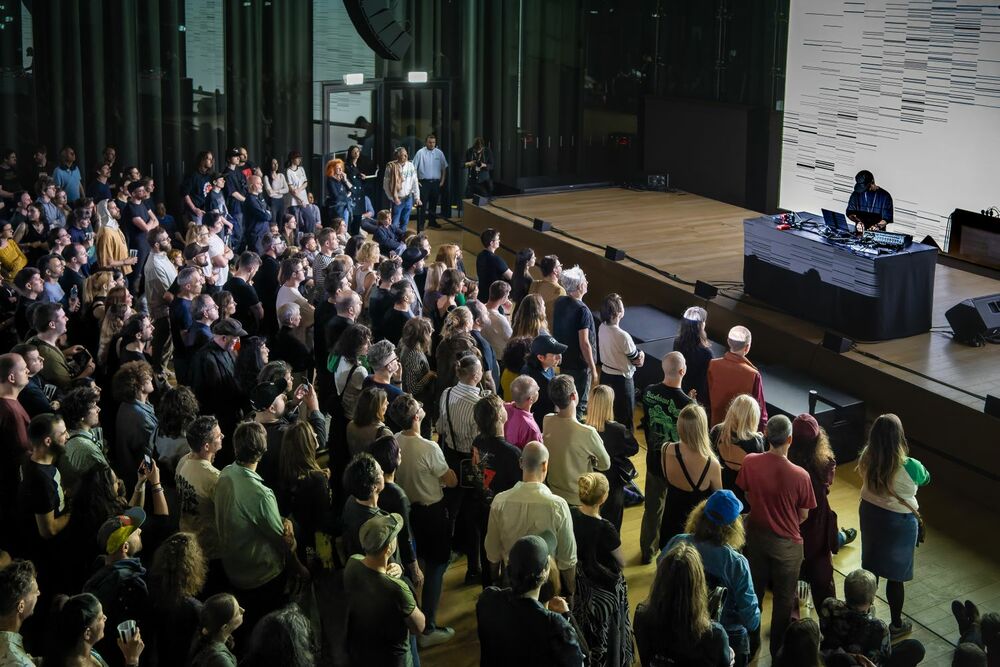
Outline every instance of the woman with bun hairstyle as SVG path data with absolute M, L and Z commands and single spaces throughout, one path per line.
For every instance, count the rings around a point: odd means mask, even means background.
M 633 640 L 629 614 L 627 585 L 622 572 L 624 561 L 619 533 L 612 523 L 601 517 L 601 507 L 607 501 L 609 493 L 609 481 L 602 472 L 590 472 L 579 477 L 578 487 L 581 504 L 570 508 L 577 547 L 576 595 L 573 599 L 573 612 L 590 650 L 591 666 L 619 667 L 633 664 Z

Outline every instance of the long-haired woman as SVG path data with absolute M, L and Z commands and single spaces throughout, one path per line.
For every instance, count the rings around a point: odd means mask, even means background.
M 677 418 L 677 431 L 680 442 L 667 444 L 662 448 L 661 459 L 669 499 L 665 505 L 658 544 L 661 549 L 672 537 L 682 532 L 690 512 L 699 502 L 706 499 L 715 491 L 722 488 L 721 467 L 711 448 L 708 433 L 706 412 L 700 405 L 693 403 L 683 408 Z
M 532 339 L 541 334 L 548 333 L 546 317 L 545 302 L 539 294 L 529 294 L 522 299 L 514 312 L 512 320 L 512 337 L 525 337 Z
M 820 652 L 821 635 L 819 626 L 816 621 L 810 618 L 803 618 L 794 621 L 789 625 L 785 632 L 781 648 L 772 663 L 773 667 L 821 667 L 825 664 Z
M 354 259 L 356 263 L 354 279 L 355 289 L 365 302 L 368 291 L 378 282 L 376 267 L 379 261 L 380 253 L 378 244 L 374 241 L 364 241 L 358 250 Z
M 502 353 L 503 371 L 501 375 L 501 383 L 502 393 L 505 399 L 510 401 L 512 396 L 511 385 L 516 378 L 520 376 L 530 349 L 532 338 L 523 337 L 511 337 Z
M 434 403 L 437 403 L 442 392 L 458 382 L 456 374 L 458 360 L 467 354 L 473 354 L 482 362 L 481 354 L 471 334 L 473 320 L 470 310 L 463 306 L 450 311 L 441 329 L 441 340 L 435 352 L 436 360 L 437 378 Z M 482 382 L 484 387 L 493 390 L 493 382 L 491 373 L 484 373 Z
M 430 369 L 428 357 L 431 345 L 432 327 L 430 320 L 425 317 L 416 317 L 408 320 L 403 328 L 400 344 L 399 360 L 402 366 L 402 390 L 423 403 L 433 419 L 438 411 L 431 403 L 433 398 L 436 373 Z M 424 419 L 421 426 L 421 435 L 425 438 L 430 438 L 431 430 L 431 419 Z
M 234 596 L 227 593 L 220 593 L 208 598 L 202 606 L 199 617 L 197 630 L 193 637 L 188 654 L 190 667 L 236 667 L 238 661 L 232 651 L 234 643 L 232 633 L 242 625 L 244 611 Z
M 862 479 L 860 510 L 862 550 L 862 567 L 878 576 L 886 579 L 886 594 L 891 616 L 890 632 L 895 638 L 911 632 L 912 624 L 901 617 L 904 600 L 904 582 L 912 580 L 915 548 L 918 544 L 919 524 L 919 507 L 916 497 L 918 488 L 930 482 L 930 474 L 920 462 L 910 456 L 902 423 L 895 414 L 883 414 L 875 420 L 870 429 L 867 443 L 859 456 L 858 471 Z
M 741 514 L 742 504 L 731 491 L 725 489 L 715 492 L 706 500 L 698 504 L 690 513 L 684 533 L 675 536 L 663 549 L 664 555 L 680 544 L 689 544 L 695 547 L 701 556 L 706 576 L 717 585 L 725 588 L 727 592 L 722 608 L 720 621 L 726 630 L 730 646 L 735 654 L 734 667 L 744 667 L 749 663 L 751 646 L 756 644 L 760 626 L 760 610 L 747 559 L 741 552 L 746 540 L 745 530 Z
M 749 511 L 744 491 L 735 483 L 746 454 L 765 452 L 763 435 L 757 431 L 760 420 L 760 406 L 750 395 L 740 394 L 731 401 L 724 420 L 711 429 L 710 436 L 711 443 L 722 464 L 722 479 L 723 487 L 732 491 L 744 506 L 745 512 Z
M 276 490 L 277 500 L 282 516 L 291 517 L 295 530 L 299 561 L 306 564 L 315 562 L 318 554 L 317 533 L 331 534 L 333 530 L 333 516 L 329 481 L 330 470 L 319 465 L 316 460 L 317 441 L 311 425 L 304 421 L 297 421 L 284 431 L 279 459 L 279 476 Z
M 530 269 L 535 265 L 535 254 L 532 248 L 526 248 L 518 251 L 515 260 L 515 265 L 511 282 L 511 287 L 510 300 L 516 307 L 520 302 L 529 292 L 533 279 L 530 273 Z
M 699 665 L 727 667 L 731 664 L 731 653 L 726 633 L 721 625 L 711 620 L 709 613 L 707 584 L 702 560 L 697 550 L 689 544 L 679 544 L 660 560 L 648 599 L 638 605 L 635 613 L 634 630 L 642 667 L 667 664 Z
M 590 472 L 579 477 L 578 484 L 580 504 L 571 509 L 574 534 L 577 545 L 576 594 L 573 599 L 574 612 L 590 650 L 591 665 L 613 667 L 631 666 L 633 658 L 633 640 L 629 614 L 627 585 L 622 572 L 624 561 L 618 529 L 606 518 L 602 516 L 602 506 L 608 501 L 610 488 L 607 477 L 601 472 Z
M 614 419 L 613 410 L 615 399 L 615 392 L 610 386 L 598 384 L 591 389 L 585 423 L 597 430 L 611 459 L 611 468 L 606 472 L 609 485 L 609 494 L 601 513 L 619 532 L 622 526 L 624 503 L 624 487 L 635 477 L 636 469 L 628 458 L 638 453 L 638 444 L 630 431 L 621 423 Z
M 380 437 L 393 434 L 386 426 L 384 422 L 388 404 L 387 394 L 382 388 L 369 386 L 363 389 L 359 397 L 355 411 L 354 419 L 347 425 L 346 440 L 350 456 L 367 451 L 369 446 Z
M 196 597 L 204 587 L 207 575 L 207 561 L 194 533 L 178 532 L 167 538 L 156 551 L 149 576 L 151 598 L 157 601 L 152 607 L 153 625 L 146 630 L 151 639 L 151 648 L 159 659 L 159 665 L 181 665 L 188 653 L 189 641 L 197 630 L 202 604 Z
M 683 314 L 683 318 L 674 342 L 673 350 L 681 352 L 685 359 L 687 368 L 686 372 L 682 380 L 682 388 L 684 392 L 690 394 L 694 390 L 693 396 L 702 402 L 706 401 L 708 396 L 707 383 L 708 364 L 712 360 L 713 356 L 706 332 L 707 311 L 703 307 L 695 306 L 687 309 Z

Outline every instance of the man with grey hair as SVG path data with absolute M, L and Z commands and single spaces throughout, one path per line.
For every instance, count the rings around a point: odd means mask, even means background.
M 842 651 L 851 654 L 862 655 L 874 664 L 880 666 L 907 667 L 919 664 L 925 654 L 924 646 L 916 639 L 907 639 L 893 645 L 888 624 L 875 616 L 873 605 L 878 585 L 877 577 L 872 573 L 860 568 L 849 573 L 844 580 L 844 601 L 831 597 L 823 601 L 816 600 L 822 636 L 821 648 L 824 654 Z
M 507 420 L 504 426 L 504 436 L 506 440 L 519 449 L 523 449 L 528 442 L 543 440 L 542 433 L 531 411 L 532 407 L 539 398 L 539 387 L 537 382 L 531 377 L 527 375 L 520 375 L 512 381 L 510 388 L 512 401 L 504 404 L 507 415 Z
M 549 484 L 553 492 L 563 498 L 572 506 L 578 506 L 580 502 L 578 482 L 580 476 L 595 470 L 606 471 L 610 468 L 611 460 L 600 435 L 593 426 L 580 423 L 577 419 L 578 394 L 572 377 L 561 373 L 549 384 L 549 395 L 556 408 L 557 413 L 544 416 L 543 432 L 551 457 Z
M 194 325 L 194 318 L 192 312 L 192 301 L 201 291 L 204 284 L 204 273 L 197 267 L 185 267 L 179 271 L 176 280 L 178 292 L 175 298 L 170 302 L 169 311 L 169 318 L 171 335 L 174 351 L 174 368 L 178 384 L 190 385 L 190 364 L 194 350 L 188 346 L 189 335 Z
M 485 542 L 485 551 L 494 575 L 494 581 L 499 579 L 501 564 L 505 563 L 512 547 L 520 538 L 529 535 L 538 535 L 547 530 L 556 536 L 556 548 L 553 554 L 562 578 L 565 597 L 571 598 L 575 592 L 576 545 L 569 506 L 565 500 L 554 494 L 545 484 L 549 463 L 549 452 L 542 443 L 534 441 L 526 444 L 521 455 L 522 480 L 512 488 L 496 495 L 491 505 Z
M 591 382 L 597 380 L 596 353 L 596 331 L 592 312 L 582 301 L 587 292 L 588 284 L 586 276 L 578 265 L 562 271 L 560 282 L 567 294 L 555 300 L 552 316 L 552 334 L 561 343 L 568 347 L 562 356 L 561 372 L 570 376 L 574 379 L 580 398 L 577 408 L 577 416 L 582 417 L 586 410 Z
M 372 373 L 364 379 L 363 387 L 375 386 L 381 388 L 386 392 L 388 402 L 390 406 L 394 400 L 403 393 L 400 387 L 402 367 L 397 356 L 395 345 L 390 340 L 383 340 L 375 343 L 370 346 L 367 357 Z M 393 424 L 394 430 L 399 430 L 407 425 Z
M 729 332 L 727 339 L 729 350 L 723 356 L 710 362 L 707 373 L 707 386 L 709 396 L 699 398 L 709 410 L 709 426 L 714 426 L 723 422 L 730 403 L 737 395 L 748 394 L 756 400 L 760 407 L 761 414 L 759 427 L 762 431 L 768 418 L 760 372 L 756 368 L 747 358 L 751 345 L 751 332 L 745 326 L 734 326 Z
M 761 606 L 769 583 L 773 592 L 770 646 L 772 657 L 776 655 L 782 643 L 784 633 L 790 622 L 796 594 L 796 587 L 803 558 L 803 541 L 799 525 L 808 517 L 809 510 L 817 506 L 809 472 L 789 461 L 788 452 L 792 442 L 792 423 L 785 415 L 777 415 L 767 420 L 766 437 L 770 447 L 767 452 L 746 455 L 735 483 L 745 492 L 750 509 L 746 522 L 747 543 L 745 553 L 749 561 L 753 581 Z
M 212 339 L 211 324 L 220 318 L 218 306 L 212 296 L 205 294 L 200 294 L 193 299 L 191 307 L 192 317 L 194 322 L 186 337 L 187 347 L 192 353 L 197 351 L 201 346 Z

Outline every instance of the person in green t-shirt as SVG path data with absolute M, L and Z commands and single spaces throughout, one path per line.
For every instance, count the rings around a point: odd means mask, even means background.
M 402 569 L 398 563 L 390 563 L 390 558 L 397 548 L 397 537 L 403 526 L 403 519 L 398 513 L 375 516 L 362 525 L 359 536 L 365 554 L 351 556 L 344 573 L 344 584 L 348 597 L 347 644 L 352 664 L 373 664 L 397 667 L 408 667 L 413 664 L 409 633 L 420 634 L 424 631 L 425 617 L 416 604 L 412 591 L 401 577 Z

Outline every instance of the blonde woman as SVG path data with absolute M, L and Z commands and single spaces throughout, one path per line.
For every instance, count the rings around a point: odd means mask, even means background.
M 670 443 L 664 446 L 661 453 L 661 464 L 667 484 L 667 497 L 662 520 L 659 541 L 660 550 L 674 536 L 683 532 L 690 511 L 700 502 L 722 487 L 721 466 L 711 448 L 708 431 L 707 414 L 699 404 L 690 404 L 683 408 L 677 418 L 677 431 L 680 442 Z
M 130 256 L 129 249 L 124 234 L 120 228 L 120 222 L 121 212 L 115 200 L 104 200 L 97 205 L 97 210 L 100 228 L 96 238 L 96 255 L 98 267 L 105 269 L 119 268 L 125 276 L 131 274 L 133 267 L 137 262 L 139 258 Z
M 590 664 L 595 666 L 616 667 L 633 664 L 633 641 L 629 616 L 629 606 L 626 581 L 623 575 L 624 557 L 618 531 L 602 514 L 602 507 L 609 497 L 609 480 L 601 472 L 590 472 L 579 477 L 578 484 L 580 505 L 571 508 L 574 534 L 577 545 L 576 594 L 573 600 L 573 611 L 590 651 Z
M 722 477 L 723 487 L 732 491 L 744 506 L 744 511 L 749 512 L 744 492 L 735 483 L 746 454 L 759 453 L 765 451 L 763 435 L 757 431 L 760 419 L 760 406 L 750 395 L 742 394 L 735 397 L 730 404 L 723 422 L 712 428 L 709 439 L 722 464 Z
M 861 567 L 886 580 L 886 595 L 891 615 L 890 634 L 895 638 L 909 633 L 913 627 L 910 621 L 903 620 L 904 582 L 912 580 L 914 556 L 919 534 L 919 507 L 916 497 L 918 488 L 930 482 L 930 474 L 918 460 L 910 457 L 903 426 L 895 414 L 883 414 L 873 422 L 866 445 L 860 454 L 857 468 L 862 480 L 860 511 L 862 556 Z
M 607 472 L 609 487 L 609 494 L 601 514 L 615 527 L 616 531 L 620 531 L 623 519 L 624 487 L 636 476 L 636 470 L 629 458 L 638 453 L 638 445 L 632 433 L 625 425 L 613 419 L 613 410 L 615 399 L 615 391 L 607 385 L 596 385 L 591 389 L 587 412 L 584 422 L 597 430 L 611 459 L 611 466 Z
M 452 243 L 446 243 L 439 246 L 435 261 L 444 263 L 447 268 L 456 269 L 464 272 L 464 266 L 462 262 L 462 251 L 459 245 Z
M 378 244 L 373 241 L 365 241 L 358 250 L 355 258 L 356 264 L 354 271 L 354 281 L 355 289 L 364 300 L 369 290 L 378 282 L 377 273 L 375 269 L 379 261 L 380 253 Z
M 744 506 L 731 491 L 724 489 L 713 493 L 707 500 L 701 502 L 691 511 L 683 534 L 676 535 L 663 550 L 664 555 L 680 544 L 688 544 L 697 549 L 702 559 L 706 576 L 727 590 L 720 621 L 729 637 L 729 645 L 735 653 L 734 667 L 746 667 L 750 658 L 750 635 L 760 629 L 760 610 L 747 559 L 741 552 L 746 540 L 745 528 L 741 515 Z
M 457 383 L 458 379 L 456 375 L 458 360 L 468 354 L 474 355 L 482 362 L 481 354 L 470 332 L 473 324 L 472 314 L 467 307 L 459 307 L 449 312 L 442 327 L 441 340 L 436 349 L 437 377 L 434 402 L 437 403 L 442 392 Z M 483 373 L 482 386 L 492 391 L 494 390 L 491 373 Z
M 537 336 L 548 332 L 545 304 L 541 296 L 537 294 L 530 294 L 524 297 L 514 312 L 512 323 L 512 338 L 521 337 L 527 337 L 533 340 Z

